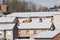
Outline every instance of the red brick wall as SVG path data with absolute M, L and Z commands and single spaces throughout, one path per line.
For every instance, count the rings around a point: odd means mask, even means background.
M 60 34 L 57 35 L 57 36 L 52 39 L 54 40 L 60 40 Z
M 2 12 L 6 12 L 7 10 L 7 5 L 1 5 L 1 10 Z

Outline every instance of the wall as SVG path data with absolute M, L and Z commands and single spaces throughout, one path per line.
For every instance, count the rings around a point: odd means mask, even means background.
M 6 31 L 6 36 L 7 40 L 10 39 L 8 40 L 13 40 L 13 31 Z
M 1 5 L 1 11 L 3 12 L 7 12 L 7 5 Z
M 53 39 L 54 40 L 60 40 L 60 34 L 56 35 Z
M 28 37 L 33 38 L 40 33 L 44 31 L 50 31 L 48 30 L 19 30 L 19 37 Z M 29 31 L 28 33 L 26 32 Z
M 4 39 L 4 31 L 0 31 L 0 39 L 2 39 L 2 40 Z M 3 39 L 2 38 L 3 38 Z
M 53 20 L 54 26 L 55 24 L 56 29 L 60 29 L 60 15 L 54 15 Z

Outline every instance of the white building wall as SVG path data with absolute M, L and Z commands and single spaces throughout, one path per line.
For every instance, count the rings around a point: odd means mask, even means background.
M 13 40 L 13 31 L 6 31 L 6 36 L 7 40 Z
M 4 31 L 0 31 L 0 40 L 3 39 L 4 39 Z

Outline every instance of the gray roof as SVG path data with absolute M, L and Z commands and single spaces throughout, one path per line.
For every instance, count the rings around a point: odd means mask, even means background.
M 17 27 L 20 29 L 47 29 L 45 28 L 50 29 L 51 28 L 51 24 L 53 23 L 49 22 L 47 23 L 41 22 L 43 23 L 38 22 L 40 23 L 36 23 L 30 22 L 32 23 L 21 23 L 20 26 Z
M 0 17 L 0 22 L 14 22 L 15 18 L 16 17 Z
M 37 38 L 52 38 L 56 36 L 56 35 L 60 33 L 59 31 L 43 31 L 43 32 L 39 34 L 36 36 L 34 37 Z
M 5 25 L 1 24 L 0 25 L 0 30 L 9 30 L 14 28 L 15 24 L 3 24 Z

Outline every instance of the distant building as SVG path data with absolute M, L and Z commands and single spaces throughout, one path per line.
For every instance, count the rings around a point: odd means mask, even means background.
M 42 32 L 36 36 L 35 35 L 35 40 L 60 40 L 60 32 L 58 31 L 46 31 Z
M 5 12 L 7 12 L 7 7 L 9 6 L 5 5 L 1 5 L 1 9 L 2 13 Z
M 9 24 L 5 25 L 0 25 L 0 40 L 13 40 L 18 39 L 18 29 L 16 25 L 14 24 Z
M 7 12 L 7 7 L 8 9 L 7 3 L 8 5 L 8 0 L 0 0 L 0 10 L 2 13 Z

